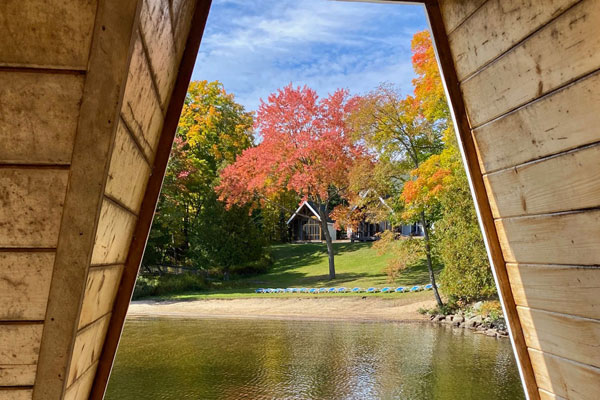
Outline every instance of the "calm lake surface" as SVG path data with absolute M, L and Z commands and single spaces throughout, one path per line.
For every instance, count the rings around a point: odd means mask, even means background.
M 257 320 L 228 320 L 222 319 L 176 320 L 127 320 L 106 396 L 106 400 L 151 399 L 389 399 L 507 400 L 524 398 L 509 339 L 499 340 L 444 326 L 423 324 Z

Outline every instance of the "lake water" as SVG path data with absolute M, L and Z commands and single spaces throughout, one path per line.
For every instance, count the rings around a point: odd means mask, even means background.
M 153 399 L 378 399 L 510 400 L 524 397 L 509 340 L 490 338 L 461 329 L 427 324 L 256 320 L 227 320 L 223 319 L 175 320 L 127 320 L 106 396 L 106 400 Z

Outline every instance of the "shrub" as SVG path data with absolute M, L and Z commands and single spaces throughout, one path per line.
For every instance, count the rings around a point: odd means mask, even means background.
M 157 296 L 194 291 L 203 290 L 207 289 L 207 284 L 202 276 L 191 274 L 180 274 L 178 275 L 167 275 L 152 277 L 139 276 L 137 280 L 133 295 L 134 300 L 146 297 Z

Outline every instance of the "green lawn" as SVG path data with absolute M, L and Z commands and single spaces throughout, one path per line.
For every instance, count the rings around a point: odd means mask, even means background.
M 276 245 L 272 247 L 272 253 L 274 260 L 274 266 L 268 273 L 250 278 L 227 283 L 227 288 L 205 292 L 190 293 L 171 296 L 168 298 L 187 299 L 260 297 L 286 297 L 309 296 L 305 294 L 253 294 L 255 288 L 318 287 L 373 287 L 421 285 L 429 282 L 427 268 L 424 263 L 414 266 L 402 272 L 395 282 L 389 282 L 385 270 L 386 262 L 391 255 L 378 255 L 372 247 L 372 243 L 335 243 L 336 280 L 328 280 L 328 260 L 325 244 L 315 243 L 308 244 L 290 244 Z M 353 296 L 365 294 L 320 294 L 317 296 Z M 370 296 L 396 297 L 404 294 L 379 294 L 368 295 Z

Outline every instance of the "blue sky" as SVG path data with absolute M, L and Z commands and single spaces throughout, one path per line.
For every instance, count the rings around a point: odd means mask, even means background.
M 404 94 L 412 91 L 411 82 L 414 76 L 410 62 L 410 41 L 414 33 L 428 28 L 424 10 L 421 6 L 316 0 L 213 0 L 212 6 L 192 78 L 221 81 L 228 92 L 234 93 L 238 102 L 244 105 L 247 110 L 256 110 L 260 98 L 266 99 L 269 94 L 291 82 L 295 85 L 308 85 L 324 96 L 340 87 L 347 88 L 355 95 L 368 92 L 383 82 L 395 83 Z

